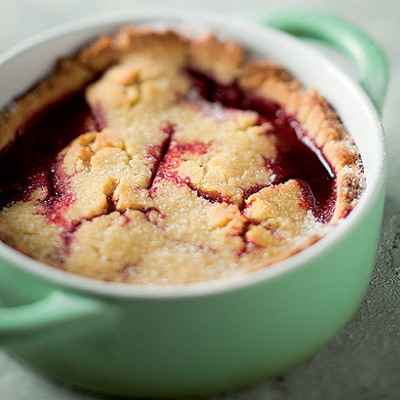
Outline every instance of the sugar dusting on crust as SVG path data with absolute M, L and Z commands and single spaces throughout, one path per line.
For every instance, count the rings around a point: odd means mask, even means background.
M 49 201 L 45 184 L 36 186 L 22 201 L 14 201 L 0 211 L 0 235 L 3 241 L 32 257 L 74 273 L 102 280 L 141 284 L 181 284 L 227 278 L 259 269 L 285 258 L 316 242 L 355 207 L 365 186 L 362 164 L 356 147 L 330 105 L 313 89 L 306 90 L 283 67 L 266 62 L 247 61 L 241 48 L 232 41 L 221 41 L 211 34 L 190 41 L 168 30 L 155 32 L 138 28 L 126 28 L 115 35 L 104 37 L 80 51 L 76 57 L 63 61 L 55 72 L 0 114 L 0 147 L 4 148 L 12 140 L 19 125 L 34 114 L 68 93 L 85 88 L 85 97 L 99 124 L 97 128 L 80 135 L 60 152 L 56 175 L 69 184 L 61 186 L 68 194 Z M 193 89 L 189 77 L 183 70 L 188 67 L 195 69 L 226 85 L 234 83 L 241 89 L 280 104 L 286 112 L 296 117 L 312 141 L 325 156 L 335 173 L 337 195 L 333 215 L 328 225 L 318 220 L 310 209 L 303 182 L 293 178 L 275 185 L 276 172 L 267 167 L 277 154 L 277 144 L 272 123 L 261 119 L 256 111 L 234 109 L 219 102 L 208 102 Z

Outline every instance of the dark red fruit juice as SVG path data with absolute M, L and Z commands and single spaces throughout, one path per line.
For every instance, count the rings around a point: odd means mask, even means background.
M 99 126 L 84 98 L 83 92 L 79 92 L 63 99 L 38 112 L 17 129 L 15 139 L 0 152 L 0 201 L 0 206 L 3 207 L 13 201 L 15 197 L 28 200 L 30 194 L 38 187 L 46 186 L 49 192 L 49 197 L 57 197 L 62 193 L 58 193 L 66 183 L 61 181 L 57 166 L 59 162 L 53 157 L 75 138 L 82 134 L 91 130 L 98 130 Z

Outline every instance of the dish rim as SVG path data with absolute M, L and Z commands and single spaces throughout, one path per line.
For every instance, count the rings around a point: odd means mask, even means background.
M 353 95 L 368 117 L 371 128 L 376 134 L 377 165 L 375 167 L 375 176 L 367 179 L 367 186 L 357 206 L 345 219 L 340 221 L 329 233 L 315 244 L 288 258 L 256 271 L 238 275 L 228 279 L 176 285 L 140 285 L 102 281 L 77 275 L 58 269 L 35 260 L 0 242 L 0 258 L 29 273 L 68 289 L 104 297 L 154 299 L 171 299 L 214 295 L 245 288 L 277 279 L 301 268 L 305 268 L 337 244 L 357 226 L 372 208 L 385 182 L 386 160 L 383 129 L 378 114 L 369 98 L 359 85 L 331 61 L 304 42 L 287 34 L 266 26 L 261 26 L 237 17 L 195 10 L 142 9 L 129 13 L 125 11 L 88 17 L 69 22 L 47 30 L 21 42 L 0 56 L 0 72 L 7 63 L 11 63 L 26 52 L 76 33 L 93 31 L 100 28 L 106 33 L 113 26 L 124 26 L 128 24 L 149 23 L 164 19 L 166 25 L 171 26 L 171 20 L 175 20 L 183 24 L 201 24 L 210 29 L 216 24 L 220 27 L 231 25 L 239 25 L 246 32 L 250 31 L 257 35 L 265 34 L 276 38 L 282 42 L 297 47 L 329 70 L 332 75 L 341 80 Z M 49 59 L 49 64 L 54 65 L 54 54 Z M 84 45 L 82 37 L 76 47 Z

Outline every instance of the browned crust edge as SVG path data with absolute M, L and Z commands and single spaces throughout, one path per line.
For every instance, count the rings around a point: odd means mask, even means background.
M 249 61 L 242 66 L 238 78 L 239 83 L 244 89 L 253 91 L 259 95 L 273 100 L 282 105 L 288 113 L 295 116 L 310 137 L 328 160 L 336 175 L 337 199 L 334 214 L 329 224 L 334 224 L 346 216 L 356 205 L 365 187 L 365 178 L 363 174 L 361 158 L 353 140 L 345 129 L 332 107 L 314 88 L 306 89 L 281 66 L 262 61 Z

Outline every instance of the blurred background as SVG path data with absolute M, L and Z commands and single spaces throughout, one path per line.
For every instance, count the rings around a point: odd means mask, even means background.
M 381 238 L 375 269 L 369 289 L 356 314 L 343 331 L 326 347 L 309 360 L 277 379 L 264 382 L 241 391 L 212 398 L 216 400 L 311 400 L 315 399 L 390 400 L 400 399 L 400 182 L 398 176 L 400 169 L 399 109 L 400 95 L 400 0 L 201 0 L 148 1 L 129 0 L 0 0 L 0 55 L 19 42 L 47 29 L 69 21 L 116 11 L 163 7 L 207 10 L 246 17 L 261 10 L 265 11 L 292 8 L 324 11 L 346 19 L 368 33 L 384 50 L 388 58 L 390 67 L 390 82 L 382 120 L 386 134 L 389 167 L 388 184 Z M 0 400 L 95 400 L 101 397 L 79 392 L 42 376 L 0 351 Z M 357 78 L 356 72 L 343 57 L 316 44 L 311 44 L 316 46 L 349 74 Z

